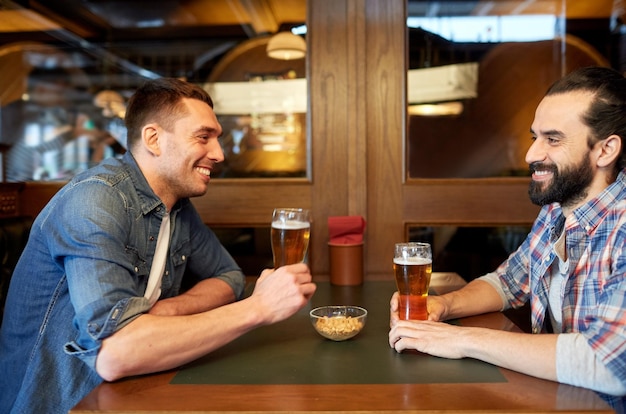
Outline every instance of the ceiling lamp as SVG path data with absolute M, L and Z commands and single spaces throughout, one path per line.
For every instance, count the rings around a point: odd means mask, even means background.
M 287 31 L 288 32 L 280 32 L 271 37 L 267 45 L 266 51 L 268 56 L 271 58 L 282 60 L 289 60 L 300 59 L 304 57 L 306 53 L 306 43 L 303 38 Z

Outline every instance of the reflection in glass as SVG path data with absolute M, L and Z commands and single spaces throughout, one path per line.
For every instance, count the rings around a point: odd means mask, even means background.
M 6 182 L 40 180 L 66 180 L 105 158 L 125 153 L 125 129 L 119 113 L 103 113 L 102 109 L 93 103 L 87 78 L 83 72 L 75 68 L 34 66 L 43 55 L 52 58 L 66 55 L 62 50 L 37 45 L 22 45 L 21 49 L 11 52 L 19 55 L 25 70 L 20 81 L 25 85 L 21 95 L 2 106 L 0 110 L 2 125 L 0 141 L 7 149 L 4 170 Z
M 305 116 L 307 104 L 306 79 L 296 77 L 296 71 L 290 69 L 283 73 L 264 75 L 257 74 L 244 82 L 209 82 L 205 86 L 215 101 L 215 112 L 224 130 L 222 145 L 225 155 L 225 161 L 217 166 L 216 175 L 222 177 L 304 177 L 306 173 L 306 139 Z
M 610 17 L 611 10 L 603 12 L 605 17 L 581 20 L 584 16 L 573 2 L 567 2 L 569 9 L 559 0 L 483 2 L 467 2 L 445 1 L 433 3 L 409 0 L 409 70 L 415 70 L 471 62 L 478 63 L 477 97 L 456 100 L 456 111 L 433 117 L 433 112 L 415 115 L 414 108 L 408 108 L 407 173 L 409 178 L 477 178 L 528 175 L 528 168 L 524 160 L 530 141 L 529 129 L 534 116 L 534 111 L 549 85 L 565 73 L 582 66 L 596 65 L 609 66 L 612 58 L 605 49 L 599 50 L 595 45 L 610 44 L 612 37 Z M 448 101 L 443 98 L 426 103 L 435 105 Z
M 277 59 L 268 57 L 267 48 L 272 38 L 267 36 L 249 40 L 232 49 L 220 62 L 212 72 L 205 87 L 215 99 L 215 111 L 224 131 L 222 142 L 226 160 L 218 167 L 217 174 L 221 177 L 305 177 L 307 172 L 306 127 L 307 89 L 305 74 L 305 58 L 293 59 Z
M 285 7 L 277 0 L 260 2 L 200 0 L 196 2 L 155 3 L 148 14 L 143 3 L 100 3 L 59 0 L 43 6 L 30 2 L 27 9 L 8 0 L 0 8 L 0 32 L 4 33 L 0 47 L 0 68 L 5 75 L 0 80 L 0 149 L 2 153 L 2 181 L 64 180 L 108 157 L 119 156 L 125 152 L 126 133 L 123 121 L 126 102 L 137 86 L 147 79 L 163 76 L 178 77 L 205 86 L 210 82 L 232 81 L 216 74 L 225 68 L 231 51 L 259 38 L 266 42 L 274 34 L 304 25 L 306 0 L 296 0 Z M 305 110 L 270 111 L 263 109 L 219 116 L 224 125 L 224 151 L 232 158 L 221 166 L 220 177 L 305 177 L 307 164 Z M 241 54 L 242 60 L 226 71 L 251 85 L 277 75 L 305 81 L 303 57 L 284 64 L 267 56 L 264 45 L 260 55 Z M 304 35 L 299 31 L 297 39 L 304 44 Z M 59 22 L 52 21 L 49 16 L 59 17 Z M 2 24 L 11 20 L 11 25 Z

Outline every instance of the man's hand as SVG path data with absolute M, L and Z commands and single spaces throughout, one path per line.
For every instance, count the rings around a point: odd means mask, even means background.
M 458 359 L 466 356 L 459 345 L 463 341 L 461 337 L 467 328 L 463 328 L 445 323 L 432 321 L 402 321 L 398 320 L 389 332 L 389 345 L 399 353 L 406 349 L 414 349 L 421 352 L 440 357 L 452 359 Z
M 290 265 L 281 267 L 275 270 L 271 269 L 265 269 L 261 274 L 257 281 L 253 292 L 250 299 L 255 302 L 254 309 L 265 316 L 265 323 L 270 324 L 283 320 L 289 317 L 305 306 L 313 295 L 316 289 L 316 285 L 312 282 L 312 276 L 308 266 L 302 262 L 298 264 Z
M 446 304 L 442 297 L 436 296 L 429 296 L 427 300 L 428 320 L 437 321 L 445 320 L 446 310 Z M 399 293 L 395 291 L 390 300 L 390 326 L 392 329 L 399 320 L 398 309 Z

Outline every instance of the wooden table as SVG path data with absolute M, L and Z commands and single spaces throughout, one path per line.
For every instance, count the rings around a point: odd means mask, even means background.
M 219 350 L 179 370 L 101 384 L 73 409 L 71 413 L 118 412 L 216 413 L 307 412 L 341 413 L 448 412 L 507 412 L 536 413 L 559 412 L 613 412 L 593 391 L 539 379 L 496 367 L 473 359 L 449 360 L 412 352 L 398 354 L 387 345 L 389 297 L 395 288 L 392 281 L 368 281 L 358 287 L 334 287 L 325 282 L 318 282 L 318 290 L 309 307 L 283 322 L 255 330 Z M 328 341 L 315 333 L 308 318 L 308 311 L 317 305 L 341 304 L 364 305 L 368 310 L 368 320 L 362 332 L 351 340 L 343 342 Z M 500 312 L 450 322 L 464 325 L 516 331 L 520 330 Z M 434 273 L 432 286 L 433 294 L 457 288 L 464 283 L 456 274 Z

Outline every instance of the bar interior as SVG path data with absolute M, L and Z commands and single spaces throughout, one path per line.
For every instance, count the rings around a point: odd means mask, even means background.
M 329 412 L 461 411 L 520 412 L 584 411 L 611 412 L 591 391 L 535 379 L 474 361 L 449 363 L 419 357 L 437 376 L 402 377 L 396 366 L 407 356 L 387 355 L 388 309 L 394 243 L 416 240 L 432 244 L 433 269 L 443 290 L 458 287 L 494 269 L 522 243 L 540 209 L 527 198 L 530 175 L 524 156 L 532 141 L 529 131 L 537 105 L 550 85 L 566 73 L 583 66 L 607 66 L 623 72 L 626 64 L 626 43 L 623 2 L 610 0 L 198 0 L 192 1 L 0 0 L 0 306 L 4 303 L 12 271 L 25 244 L 34 218 L 50 199 L 71 177 L 108 157 L 120 157 L 126 150 L 125 108 L 130 95 L 146 78 L 177 77 L 203 86 L 211 95 L 224 132 L 220 139 L 225 156 L 204 196 L 191 199 L 206 225 L 212 228 L 251 281 L 273 263 L 269 228 L 275 207 L 302 207 L 312 212 L 308 262 L 315 280 L 324 286 L 315 306 L 345 300 L 373 307 L 362 333 L 346 343 L 325 342 L 316 335 L 305 312 L 281 326 L 263 331 L 179 371 L 108 385 L 91 394 L 74 411 L 258 412 L 262 411 Z M 363 217 L 366 222 L 362 236 L 362 285 L 338 288 L 330 285 L 329 217 Z M 530 332 L 528 307 L 459 323 Z M 302 335 L 296 343 L 275 347 L 263 335 L 290 342 L 289 331 Z M 259 372 L 249 372 L 235 350 L 256 361 Z M 418 393 L 440 402 L 425 406 Z M 353 372 L 349 376 L 336 365 L 345 363 Z M 234 374 L 216 382 L 218 372 Z M 383 360 L 367 361 L 371 351 Z M 302 363 L 310 356 L 313 366 Z

